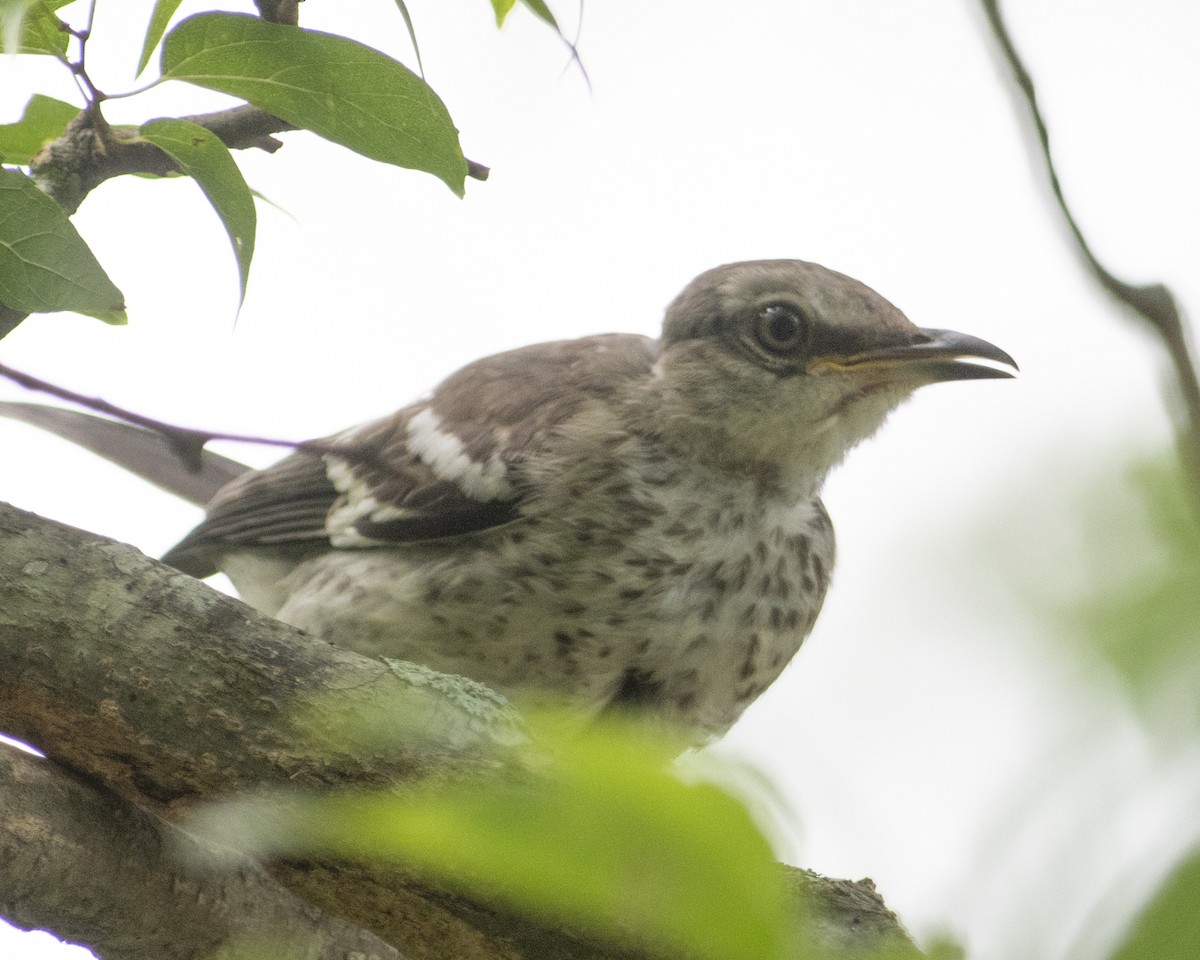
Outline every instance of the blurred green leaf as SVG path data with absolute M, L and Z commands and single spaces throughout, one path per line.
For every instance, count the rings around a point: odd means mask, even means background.
M 532 11 L 537 16 L 552 27 L 557 31 L 559 28 L 556 20 L 546 4 L 541 0 L 522 0 L 522 3 Z
M 16 171 L 0 168 L 0 302 L 18 311 L 31 312 L 73 311 L 112 323 L 124 323 L 126 319 L 123 296 L 112 282 L 60 207 L 40 190 L 28 177 Z
M 1200 636 L 1200 531 L 1184 476 L 1173 456 L 1134 466 L 1123 487 L 1116 478 L 1094 489 L 1084 506 L 1084 535 L 1090 569 L 1088 590 L 1062 612 L 1068 626 L 1111 662 L 1143 701 L 1157 697 L 1166 682 L 1177 687 L 1182 683 L 1200 699 L 1200 659 L 1195 655 Z
M 428 172 L 442 179 L 458 195 L 463 196 L 466 166 L 452 119 L 433 90 L 406 67 L 377 51 L 343 37 L 263 21 L 249 15 L 201 14 L 182 21 L 165 37 L 162 54 L 163 77 L 182 80 L 240 97 L 264 110 L 376 160 Z
M 559 30 L 557 22 L 551 11 L 543 0 L 521 0 L 522 4 L 532 11 L 537 17 L 557 30 Z M 505 20 L 516 4 L 518 0 L 491 0 L 498 28 L 504 25 Z
M 217 136 L 203 127 L 185 120 L 163 119 L 145 124 L 140 131 L 142 137 L 159 147 L 178 163 L 183 172 L 194 179 L 216 211 L 230 239 L 238 264 L 240 284 L 240 302 L 244 297 L 255 244 L 256 228 L 256 211 L 250 190 L 228 149 Z
M 516 0 L 491 0 L 496 20 L 497 27 L 502 27 L 508 15 L 516 4 Z
M 171 18 L 179 7 L 181 0 L 156 0 L 144 40 L 135 75 L 139 75 L 144 71 L 153 52 L 162 38 L 168 24 Z
M 542 747 L 556 735 L 555 762 L 535 781 L 445 785 L 395 794 L 358 794 L 219 807 L 204 828 L 243 850 L 332 855 L 359 860 L 395 862 L 484 898 L 611 937 L 624 937 L 698 958 L 753 960 L 781 959 L 793 941 L 771 848 L 741 802 L 725 788 L 710 782 L 684 782 L 668 769 L 672 750 L 630 722 L 605 722 L 566 741 L 554 732 L 579 726 L 572 718 L 542 711 L 525 714 Z
M 32 0 L 0 0 L 0 50 L 7 52 L 15 48 L 19 45 L 24 18 Z
M 0 159 L 7 163 L 27 165 L 44 144 L 60 137 L 70 122 L 80 113 L 80 107 L 37 93 L 27 102 L 20 120 L 14 123 L 0 125 Z
M 1193 960 L 1200 952 L 1200 856 L 1193 854 L 1167 880 L 1154 898 L 1135 922 L 1126 940 L 1113 955 L 1111 960 Z
M 0 14 L 4 19 L 3 49 L 8 52 L 10 44 L 10 34 L 17 37 L 16 53 L 65 56 L 70 36 L 60 28 L 61 20 L 54 12 L 72 0 L 47 0 L 41 3 L 34 0 L 0 0 Z

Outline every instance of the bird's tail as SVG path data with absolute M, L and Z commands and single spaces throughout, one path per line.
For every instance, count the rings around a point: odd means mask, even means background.
M 199 469 L 194 470 L 175 453 L 162 435 L 145 428 L 64 408 L 32 403 L 0 402 L 0 415 L 35 426 L 81 446 L 167 491 L 197 505 L 206 505 L 219 489 L 250 468 L 242 463 L 205 450 L 201 454 Z

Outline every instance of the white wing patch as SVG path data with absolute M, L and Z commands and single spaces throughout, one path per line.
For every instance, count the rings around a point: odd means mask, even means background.
M 512 499 L 516 492 L 506 476 L 506 465 L 496 453 L 481 462 L 470 457 L 460 439 L 442 428 L 441 420 L 430 408 L 424 408 L 410 418 L 406 427 L 406 444 L 408 452 L 418 457 L 440 481 L 454 484 L 467 496 L 481 503 Z M 372 547 L 389 543 L 366 535 L 357 528 L 366 521 L 367 526 L 414 519 L 419 515 L 409 508 L 377 499 L 374 487 L 352 461 L 328 453 L 324 458 L 326 475 L 341 496 L 327 515 L 325 529 L 332 545 L 337 548 Z M 339 440 L 354 441 L 356 431 L 340 435 Z
M 442 429 L 441 420 L 430 407 L 426 407 L 410 419 L 407 428 L 407 448 L 428 465 L 439 479 L 456 484 L 469 496 L 482 502 L 513 498 L 516 492 L 506 478 L 507 468 L 503 461 L 494 452 L 485 462 L 476 461 L 468 455 L 461 440 Z
M 392 505 L 379 503 L 361 477 L 356 476 L 353 467 L 344 460 L 327 454 L 324 459 L 327 476 L 337 491 L 344 495 L 344 500 L 333 507 L 326 518 L 326 531 L 333 546 L 339 548 L 348 548 L 381 545 L 382 542 L 362 535 L 356 528 L 355 524 L 364 518 L 376 523 L 402 518 L 411 512 Z

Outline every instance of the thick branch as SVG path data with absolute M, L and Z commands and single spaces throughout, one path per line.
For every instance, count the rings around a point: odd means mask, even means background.
M 141 138 L 136 128 L 110 127 L 101 114 L 97 105 L 83 111 L 71 122 L 62 136 L 44 147 L 31 164 L 32 176 L 40 188 L 58 202 L 69 215 L 74 213 L 89 192 L 108 179 L 125 174 L 149 174 L 163 176 L 178 170 L 178 164 L 158 147 Z M 273 153 L 283 145 L 273 134 L 299 129 L 292 124 L 251 105 L 241 105 L 230 109 L 181 118 L 205 128 L 214 134 L 230 149 L 260 149 Z M 490 169 L 468 160 L 468 177 L 486 180 Z
M 308 637 L 126 547 L 10 508 L 0 508 L 0 728 L 39 746 L 47 754 L 132 802 L 175 816 L 202 800 L 265 788 L 394 785 L 420 778 L 495 776 L 498 770 L 521 771 L 507 748 L 521 737 L 512 717 L 484 687 L 417 667 L 402 672 Z M 395 871 L 325 862 L 274 864 L 270 871 L 289 889 L 334 915 L 349 919 L 413 956 L 482 960 L 538 957 L 547 960 L 614 960 L 631 954 L 543 927 Z M 796 872 L 796 881 L 841 905 L 837 938 L 817 930 L 824 943 L 906 942 L 870 888 L 815 880 Z M 424 729 L 438 732 L 437 740 L 401 734 L 391 746 L 348 742 L 337 720 L 347 713 L 370 716 L 385 707 L 420 711 Z M 7 883 L 0 857 L 0 890 Z
M 332 784 L 381 785 L 494 767 L 495 745 L 517 739 L 513 721 L 494 695 L 473 682 L 445 677 L 415 666 L 408 676 L 375 661 L 315 640 L 124 546 L 11 509 L 0 512 L 0 729 L 33 744 L 59 762 L 84 771 L 128 799 L 169 812 L 197 801 L 271 784 L 320 787 Z M 398 738 L 392 745 L 356 744 L 352 751 L 327 728 L 335 716 L 378 718 L 390 705 L 424 709 L 437 739 Z
M 258 865 L 196 839 L 37 757 L 0 747 L 0 861 L 3 865 L 0 914 L 26 928 L 51 928 L 61 936 L 89 946 L 107 960 L 206 960 L 228 943 L 296 945 L 289 955 L 306 960 L 342 960 L 351 955 L 367 960 L 404 960 L 401 953 L 375 936 L 346 921 L 330 917 L 282 888 Z
M 294 25 L 298 24 L 298 0 L 255 0 L 255 4 L 258 8 L 263 19 L 270 22 Z
M 140 173 L 162 176 L 178 170 L 177 164 L 163 151 L 139 136 L 136 129 L 109 127 L 96 105 L 78 114 L 60 138 L 46 145 L 32 161 L 32 174 L 39 187 L 59 203 L 69 215 L 74 213 L 88 193 L 107 179 L 125 174 Z M 293 125 L 253 106 L 243 105 L 230 109 L 183 118 L 210 130 L 230 149 L 259 148 L 272 153 L 283 145 L 271 134 L 296 129 Z

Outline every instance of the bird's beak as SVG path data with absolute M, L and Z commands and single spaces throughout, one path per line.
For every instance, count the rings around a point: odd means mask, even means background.
M 986 360 L 1018 369 L 1016 362 L 1004 351 L 986 340 L 949 330 L 921 329 L 915 337 L 907 343 L 844 356 L 826 356 L 815 359 L 808 369 L 829 369 L 841 371 L 875 370 L 891 372 L 897 376 L 923 383 L 970 379 L 1011 378 L 1014 373 L 997 367 L 966 362 L 972 359 Z

